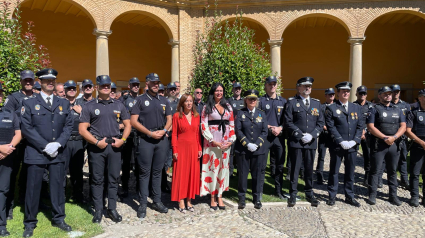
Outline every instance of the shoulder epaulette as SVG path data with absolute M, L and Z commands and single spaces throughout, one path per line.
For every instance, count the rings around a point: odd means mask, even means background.
M 320 102 L 320 100 L 319 99 L 311 98 L 313 100 Z
M 255 109 L 265 113 L 265 111 L 261 110 L 263 109 L 257 108 Z
M 288 101 L 295 99 L 295 97 L 291 97 L 287 99 L 289 100 Z

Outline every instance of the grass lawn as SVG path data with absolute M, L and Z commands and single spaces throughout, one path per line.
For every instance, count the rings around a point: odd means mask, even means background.
M 73 203 L 68 200 L 65 206 L 66 215 L 65 222 L 71 226 L 74 232 L 79 232 L 80 236 L 77 235 L 72 237 L 91 237 L 103 233 L 102 227 L 98 224 L 93 224 L 91 221 L 93 217 L 90 212 L 90 208 L 88 204 L 82 205 Z M 32 237 L 38 238 L 53 237 L 57 238 L 66 237 L 70 237 L 67 233 L 57 228 L 51 226 L 51 221 L 52 215 L 51 210 L 40 210 L 37 217 L 38 221 L 37 227 L 34 231 L 34 236 Z M 7 222 L 7 229 L 12 235 L 8 237 L 22 237 L 24 229 L 23 221 L 24 217 L 24 206 L 20 204 L 14 208 L 14 219 Z M 49 200 L 44 200 L 44 204 L 50 204 Z M 18 187 L 15 192 L 18 194 Z M 71 189 L 67 188 L 68 193 Z

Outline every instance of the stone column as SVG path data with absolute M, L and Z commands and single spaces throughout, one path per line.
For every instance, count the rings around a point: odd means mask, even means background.
M 96 76 L 101 75 L 109 75 L 109 57 L 108 42 L 108 38 L 112 31 L 106 32 L 108 31 L 102 31 L 95 29 L 94 29 L 93 33 L 96 37 Z
M 283 41 L 283 39 L 279 39 L 281 40 L 270 40 L 268 41 L 270 46 L 271 56 L 271 60 L 272 74 L 277 74 L 277 76 L 281 76 L 281 45 Z
M 353 83 L 350 97 L 350 101 L 352 102 L 356 100 L 356 96 L 355 94 L 357 87 L 361 86 L 362 84 L 362 44 L 365 39 L 365 37 L 361 38 L 349 38 L 348 43 L 350 43 L 350 63 L 349 78 L 352 85 Z
M 180 79 L 179 66 L 180 68 L 179 59 L 179 41 L 178 41 L 171 39 L 168 43 L 172 48 L 172 56 L 171 54 L 172 59 L 171 64 L 171 82 L 179 81 L 180 83 Z

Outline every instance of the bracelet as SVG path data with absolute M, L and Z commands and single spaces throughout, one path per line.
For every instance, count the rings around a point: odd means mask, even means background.
M 96 140 L 98 141 L 95 143 L 95 146 L 97 146 L 100 140 Z

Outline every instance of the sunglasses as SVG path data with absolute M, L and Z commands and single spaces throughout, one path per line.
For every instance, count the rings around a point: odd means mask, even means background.
M 92 88 L 94 86 L 90 85 L 87 85 L 83 87 L 86 89 L 87 88 Z
M 367 95 L 367 94 L 363 92 L 358 94 L 362 96 Z
M 204 94 L 201 92 L 195 92 L 195 94 Z

